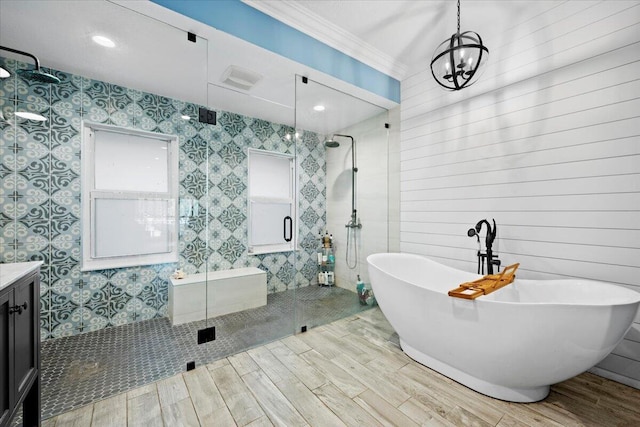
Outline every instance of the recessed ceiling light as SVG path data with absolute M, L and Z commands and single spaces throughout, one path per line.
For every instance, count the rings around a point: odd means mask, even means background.
M 180 117 L 184 120 L 189 120 L 192 118 L 188 115 L 183 115 Z
M 39 121 L 45 121 L 48 119 L 43 116 L 39 114 L 28 112 L 19 111 L 14 113 L 16 117 L 17 116 L 28 120 Z
M 115 43 L 110 39 L 106 37 L 97 35 L 92 37 L 92 40 L 96 43 L 102 46 L 111 48 L 115 47 Z
M 317 105 L 313 107 L 314 110 L 320 112 L 325 110 L 325 107 L 322 105 Z
M 0 68 L 0 78 L 2 78 L 2 79 L 10 77 L 10 73 L 5 69 L 1 67 Z

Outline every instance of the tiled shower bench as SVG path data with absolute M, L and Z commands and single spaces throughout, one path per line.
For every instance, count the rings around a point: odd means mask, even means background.
M 168 313 L 173 325 L 209 318 L 266 305 L 267 301 L 266 271 L 253 267 L 249 267 L 203 273 L 191 274 L 182 279 L 171 279 L 169 286 L 169 308 Z

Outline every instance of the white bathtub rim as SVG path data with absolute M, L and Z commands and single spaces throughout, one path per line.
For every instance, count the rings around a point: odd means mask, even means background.
M 550 385 L 527 388 L 511 388 L 491 383 L 480 379 L 429 356 L 417 350 L 405 342 L 399 336 L 401 349 L 411 358 L 421 364 L 449 378 L 470 389 L 490 397 L 508 402 L 525 403 L 531 403 L 540 401 L 546 398 L 550 391 Z
M 539 280 L 525 279 L 517 279 L 513 284 L 534 285 L 539 284 L 542 286 L 551 285 L 555 282 L 559 283 L 576 281 L 601 285 L 612 286 L 616 288 L 620 288 L 620 292 L 628 294 L 630 299 L 623 302 L 608 302 L 603 300 L 591 302 L 558 302 L 546 301 L 536 302 L 504 301 L 492 299 L 491 294 L 486 296 L 487 298 L 483 295 L 475 299 L 451 298 L 461 302 L 484 304 L 488 303 L 493 304 L 497 304 L 527 306 L 573 306 L 596 307 L 607 307 L 631 305 L 640 303 L 640 293 L 620 284 L 596 280 L 588 279 L 566 278 L 568 279 L 543 279 Z M 367 256 L 367 263 L 379 270 L 388 276 L 399 281 L 416 286 L 420 286 L 406 280 L 387 270 L 383 269 L 375 263 L 375 259 L 381 257 L 389 255 L 428 260 L 437 264 L 442 268 L 473 275 L 481 278 L 481 276 L 448 266 L 423 255 L 408 253 L 376 253 Z M 447 293 L 431 288 L 421 287 L 423 290 L 443 295 Z

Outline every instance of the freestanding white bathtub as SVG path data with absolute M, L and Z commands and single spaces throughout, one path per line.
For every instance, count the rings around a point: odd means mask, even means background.
M 461 283 L 475 280 L 481 276 L 445 266 L 422 256 L 408 254 L 383 253 L 370 255 L 367 259 L 372 288 L 382 311 L 399 336 L 402 350 L 413 359 L 474 390 L 492 397 L 513 402 L 532 402 L 542 400 L 548 395 L 550 386 L 586 371 L 607 356 L 622 339 L 631 326 L 640 304 L 640 293 L 620 286 L 587 280 L 516 280 L 511 284 L 488 295 L 472 300 L 449 297 L 446 293 Z

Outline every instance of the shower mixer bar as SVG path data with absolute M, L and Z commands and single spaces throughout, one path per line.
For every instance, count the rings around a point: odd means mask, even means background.
M 351 135 L 338 134 L 334 134 L 331 138 L 325 141 L 324 145 L 329 148 L 339 147 L 339 143 L 334 138 L 339 137 L 349 138 L 351 142 L 352 167 L 351 172 L 352 183 L 351 194 L 351 214 L 350 221 L 345 226 L 347 229 L 347 243 L 346 247 L 345 258 L 347 265 L 350 269 L 355 269 L 358 264 L 358 251 L 357 244 L 356 229 L 361 229 L 362 225 L 357 215 L 355 194 L 356 174 L 359 171 L 355 164 L 356 160 L 356 147 L 355 140 Z M 352 265 L 349 261 L 350 246 L 351 246 L 355 257 L 354 263 Z M 351 240 L 353 241 L 351 245 Z
M 356 210 L 354 210 L 351 216 L 351 220 L 344 226 L 347 228 L 354 228 L 361 229 L 362 225 L 359 218 L 357 218 Z

